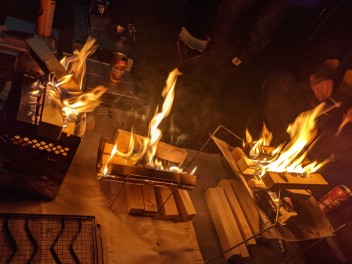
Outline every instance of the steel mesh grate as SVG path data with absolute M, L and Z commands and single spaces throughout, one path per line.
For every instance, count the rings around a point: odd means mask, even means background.
M 6 143 L 11 143 L 15 145 L 20 145 L 23 147 L 29 147 L 35 149 L 44 150 L 48 152 L 52 152 L 58 155 L 60 154 L 63 156 L 67 156 L 70 149 L 69 147 L 64 147 L 60 145 L 55 145 L 52 143 L 48 143 L 44 141 L 43 140 L 39 142 L 37 139 L 30 139 L 27 137 L 22 137 L 18 135 L 13 136 L 3 135 L 0 138 L 1 139 Z
M 94 217 L 59 216 L 55 215 L 12 215 L 6 214 L 0 216 L 0 263 L 84 263 L 91 264 L 99 263 L 97 245 L 96 226 Z

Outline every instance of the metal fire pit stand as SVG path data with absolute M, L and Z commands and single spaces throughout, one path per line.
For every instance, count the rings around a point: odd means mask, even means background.
M 226 250 L 210 259 L 206 260 L 205 259 L 205 263 L 210 263 L 217 259 L 221 257 L 228 252 L 236 248 L 252 239 L 256 238 L 262 235 L 275 227 L 278 223 L 278 219 L 280 207 L 280 202 L 276 209 L 276 214 L 274 223 L 264 229 L 258 233 L 235 245 Z M 245 144 L 245 141 L 240 137 L 227 128 L 220 124 L 210 135 L 208 139 L 204 144 L 197 152 L 185 168 L 185 170 L 196 160 L 198 156 L 210 142 L 213 136 L 222 129 L 229 133 L 235 138 Z M 304 249 L 302 249 L 301 254 L 312 248 L 313 247 L 318 244 L 329 237 L 324 237 L 319 239 L 314 243 Z M 289 263 L 292 260 L 300 255 L 299 253 L 285 260 L 285 263 Z M 347 225 L 348 224 L 344 223 L 337 228 L 331 232 L 335 233 Z M 326 206 L 320 199 L 315 196 L 310 192 L 313 197 L 320 203 Z M 281 200 L 281 190 L 279 190 L 278 195 L 278 199 Z M 245 182 L 243 182 L 248 190 L 250 189 Z M 328 242 L 331 247 L 337 246 L 335 245 L 330 245 L 329 240 Z M 253 198 L 253 194 L 250 192 L 251 197 Z M 335 248 L 334 248 L 334 250 L 340 250 Z M 335 242 L 330 242 L 333 243 Z
M 140 184 L 159 187 L 166 187 L 170 188 L 171 192 L 170 194 L 160 207 L 158 209 L 159 213 L 164 207 L 164 206 L 177 189 L 192 190 L 195 186 L 195 180 L 193 175 L 176 173 L 167 171 L 162 171 L 134 166 L 128 166 L 121 164 L 115 164 L 111 171 L 107 174 L 103 174 L 101 171 L 101 167 L 103 164 L 101 162 L 103 146 L 105 144 L 106 138 L 102 138 L 99 145 L 97 156 L 97 168 L 98 178 L 105 180 L 109 182 L 117 182 L 122 183 L 115 196 L 111 198 L 111 186 L 109 183 L 108 196 L 108 206 L 110 209 L 119 197 L 126 183 Z
M 266 232 L 275 227 L 278 222 L 279 211 L 280 207 L 280 203 L 279 203 L 276 210 L 276 215 L 275 220 L 273 224 L 267 227 L 258 233 L 231 247 L 210 259 L 206 260 L 205 263 L 210 263 L 215 260 L 222 256 L 228 252 L 238 247 L 252 239 L 256 238 L 263 235 Z M 204 144 L 197 152 L 185 168 L 185 170 L 196 160 L 198 156 L 210 142 L 213 136 L 222 129 L 229 133 L 230 134 L 238 140 L 244 143 L 244 140 L 233 132 L 222 125 L 221 125 L 217 127 L 213 133 L 211 133 L 208 139 Z M 281 197 L 281 192 L 280 190 L 278 195 L 279 201 Z
M 121 185 L 117 193 L 113 199 L 111 199 L 111 188 L 110 190 L 111 185 L 109 183 L 109 188 L 108 203 L 108 207 L 111 209 L 113 205 L 120 196 L 121 192 L 125 186 L 125 185 L 128 181 L 128 180 L 131 175 L 127 175 Z M 177 189 L 181 186 L 179 181 L 179 183 L 172 187 L 168 187 L 171 189 L 171 193 L 170 194 L 160 207 L 159 206 L 157 210 L 159 214 L 164 207 L 166 203 L 171 197 Z M 165 187 L 165 186 L 158 184 L 153 184 L 153 186 L 160 187 Z M 111 179 L 110 181 L 112 181 Z

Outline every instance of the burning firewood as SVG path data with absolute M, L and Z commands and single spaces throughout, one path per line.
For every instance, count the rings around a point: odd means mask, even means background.
M 277 191 L 283 189 L 309 189 L 317 187 L 320 187 L 328 185 L 325 179 L 321 175 L 316 173 L 312 173 L 307 176 L 294 175 L 290 173 L 266 172 L 262 178 L 263 182 L 268 189 L 272 191 Z
M 186 150 L 163 142 L 158 142 L 156 150 L 156 156 L 161 159 L 172 162 L 176 164 L 182 164 L 186 158 L 188 154 Z M 121 152 L 127 152 L 130 143 L 131 137 L 131 132 L 126 131 L 119 128 L 115 135 L 114 142 L 118 147 Z M 104 149 L 104 153 L 109 154 L 112 150 L 114 145 L 106 143 Z M 142 142 L 147 138 L 140 135 L 133 134 L 134 140 Z

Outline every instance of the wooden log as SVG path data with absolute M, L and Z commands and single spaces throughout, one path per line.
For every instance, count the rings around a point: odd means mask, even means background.
M 311 193 L 306 190 L 298 189 L 284 189 L 286 190 L 282 190 L 282 195 L 288 197 L 299 200 L 305 200 L 311 197 Z
M 127 209 L 129 214 L 136 215 L 141 215 L 144 211 L 144 203 L 142 185 L 130 184 L 126 184 L 126 193 Z
M 247 176 L 251 176 L 256 175 L 259 173 L 259 170 L 255 162 L 246 157 L 241 157 L 237 163 L 237 164 L 240 169 L 242 173 L 243 174 Z
M 216 187 L 217 190 L 222 204 L 225 211 L 227 217 L 230 223 L 236 242 L 236 244 L 238 244 L 244 241 L 238 222 L 236 220 L 230 205 L 227 197 L 223 188 L 221 187 Z M 244 243 L 237 247 L 239 247 L 241 255 L 241 258 L 247 258 L 250 256 L 245 243 Z
M 293 175 L 289 173 L 266 172 L 262 178 L 262 180 L 268 189 L 272 191 L 276 191 L 284 189 L 309 189 L 323 187 L 329 184 L 325 180 L 320 174 L 311 173 L 306 177 L 302 177 L 297 175 Z
M 158 211 L 157 203 L 155 194 L 154 187 L 152 186 L 147 185 L 143 185 L 142 188 L 143 193 L 144 209 L 143 216 L 154 216 Z
M 231 225 L 221 201 L 218 190 L 215 188 L 209 188 L 205 193 L 205 197 L 208 208 L 218 236 L 223 251 L 227 250 L 237 244 Z M 239 247 L 237 247 L 224 254 L 225 259 L 230 263 L 239 261 L 241 257 L 241 253 Z
M 60 79 L 67 75 L 67 73 L 65 69 L 52 52 L 52 51 L 48 45 L 43 39 L 38 37 L 34 37 L 26 40 L 26 41 L 30 47 L 38 57 L 42 63 L 44 63 L 47 68 L 49 72 L 56 76 L 56 80 Z M 81 94 L 82 92 L 76 83 L 71 79 L 67 83 L 60 86 L 68 91 L 78 93 L 76 94 Z
M 174 193 L 176 204 L 180 217 L 182 221 L 188 221 L 192 219 L 196 214 L 196 211 L 193 204 L 191 199 L 187 190 L 179 189 L 177 189 Z
M 256 205 L 254 201 L 241 181 L 230 180 L 230 183 L 233 190 L 240 205 L 249 225 L 251 228 L 253 235 L 258 234 L 261 230 L 261 219 Z
M 231 186 L 230 181 L 231 180 L 224 179 L 220 180 L 217 186 L 222 187 L 225 193 L 232 211 L 242 235 L 245 240 L 253 236 L 252 230 L 251 229 L 241 207 L 235 194 Z M 256 244 L 256 243 L 255 239 L 250 239 L 247 243 L 247 245 L 251 245 Z
M 156 156 L 162 159 L 173 162 L 178 164 L 182 164 L 186 158 L 188 154 L 185 149 L 170 145 L 163 142 L 159 142 L 157 146 L 156 152 Z M 115 136 L 113 143 L 117 144 L 119 151 L 125 152 L 128 150 L 131 134 L 130 132 L 124 130 L 118 129 Z M 135 140 L 143 141 L 146 137 L 137 134 L 133 134 Z M 110 154 L 114 145 L 112 144 L 111 146 L 107 145 L 106 151 Z
M 282 207 L 280 207 L 279 210 L 279 215 L 278 220 L 281 224 L 285 224 L 289 222 L 291 220 L 299 214 L 293 210 L 287 210 L 286 208 Z
M 264 183 L 260 180 L 250 179 L 248 182 L 248 186 L 252 189 L 260 189 L 265 190 L 267 189 Z
M 246 157 L 246 155 L 242 149 L 238 147 L 237 147 L 231 151 L 231 153 L 236 162 L 238 162 L 242 157 Z
M 155 187 L 156 194 L 158 201 L 158 206 L 159 210 L 161 207 L 161 215 L 163 219 L 168 220 L 177 219 L 178 217 L 178 212 L 174 196 L 173 196 L 171 191 L 170 188 L 164 187 Z
M 47 85 L 45 93 L 43 105 L 39 123 L 37 127 L 37 135 L 41 136 L 56 140 L 60 138 L 63 127 L 63 119 L 62 110 L 54 101 L 51 97 L 50 92 L 53 88 Z
M 110 159 L 110 155 L 104 154 L 102 156 L 102 163 L 104 167 L 109 160 L 109 164 L 120 164 L 132 166 L 133 165 L 131 161 L 125 158 L 115 155 Z

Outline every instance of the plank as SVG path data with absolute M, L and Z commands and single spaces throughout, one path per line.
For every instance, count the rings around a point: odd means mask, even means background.
M 256 164 L 253 161 L 246 157 L 241 157 L 237 162 L 237 164 L 240 169 L 242 173 L 243 174 L 249 178 L 250 177 L 259 173 L 259 169 L 258 169 Z M 247 180 L 248 182 L 248 179 Z
M 51 73 L 56 77 L 56 81 L 62 78 L 68 74 L 65 69 L 52 52 L 52 51 L 44 39 L 38 37 L 34 37 L 26 40 L 26 41 L 30 47 L 38 57 L 45 65 L 50 73 Z M 66 89 L 71 92 L 82 93 L 80 89 L 76 83 L 71 79 L 65 84 L 59 86 Z
M 235 194 L 231 186 L 230 181 L 231 180 L 223 179 L 216 185 L 223 188 L 227 198 L 233 214 L 240 229 L 242 235 L 245 240 L 253 236 L 252 230 L 251 229 L 241 207 Z M 256 244 L 256 243 L 255 239 L 250 239 L 247 243 L 247 245 L 252 245 Z
M 304 177 L 300 177 L 302 176 L 295 175 L 288 173 L 266 172 L 262 178 L 262 180 L 268 189 L 272 191 L 278 191 L 284 189 L 309 189 L 323 187 L 329 184 L 324 179 L 321 174 L 312 173 L 308 175 L 310 176 Z
M 127 209 L 129 214 L 136 215 L 141 215 L 144 211 L 144 201 L 143 194 L 142 185 L 130 184 L 126 184 L 126 193 Z
M 259 233 L 261 230 L 261 221 L 260 216 L 255 203 L 254 201 L 246 189 L 241 182 L 233 180 L 230 180 L 230 183 L 233 190 L 243 211 L 245 216 L 254 235 Z
M 215 188 L 209 188 L 205 193 L 205 197 L 208 208 L 218 236 L 223 251 L 227 250 L 236 244 L 236 240 L 230 223 L 227 216 L 224 208 L 220 199 L 218 190 Z M 241 257 L 241 253 L 239 248 L 237 247 L 224 254 L 225 259 L 229 262 L 235 262 L 239 261 Z
M 37 129 L 37 135 L 41 136 L 56 140 L 60 138 L 63 127 L 63 122 L 62 109 L 55 103 L 50 94 L 50 90 L 54 89 L 47 86 L 43 102 L 42 112 L 40 116 L 40 120 Z
M 173 196 L 171 191 L 170 188 L 164 187 L 155 187 L 156 196 L 158 200 L 158 207 L 161 208 L 161 215 L 163 219 L 168 220 L 173 220 L 178 218 L 178 212 L 174 196 Z
M 235 245 L 240 243 L 244 241 L 238 222 L 237 222 L 233 213 L 230 205 L 224 190 L 224 188 L 218 186 L 216 188 L 223 207 L 225 211 L 226 215 L 228 219 L 234 235 L 236 243 Z M 241 255 L 241 258 L 247 258 L 250 256 L 245 243 L 244 243 L 239 246 L 238 247 L 240 251 Z
M 155 193 L 154 187 L 152 186 L 147 185 L 143 185 L 142 188 L 144 205 L 144 209 L 143 216 L 154 216 L 158 211 L 157 203 Z
M 238 147 L 234 148 L 231 152 L 231 153 L 236 162 L 238 162 L 242 157 L 246 157 L 246 155 L 242 149 Z
M 177 189 L 174 193 L 174 195 L 179 214 L 183 222 L 184 221 L 188 221 L 192 219 L 196 214 L 196 211 L 193 204 L 191 199 L 187 190 L 179 189 Z
M 267 189 L 264 183 L 260 180 L 250 179 L 248 182 L 248 186 L 252 189 L 258 189 L 267 190 Z
M 159 142 L 157 146 L 156 156 L 162 159 L 173 162 L 178 164 L 182 164 L 186 158 L 188 154 L 186 150 L 163 142 Z M 118 146 L 119 151 L 126 152 L 128 149 L 131 133 L 124 130 L 118 129 L 115 136 L 114 141 Z M 141 141 L 145 139 L 146 137 L 137 134 L 133 134 L 135 139 Z M 107 144 L 105 151 L 110 153 L 114 145 L 112 143 L 111 145 Z
M 305 200 L 311 197 L 311 193 L 309 191 L 301 189 L 286 189 L 282 191 L 282 195 L 284 196 L 293 198 L 299 200 Z

